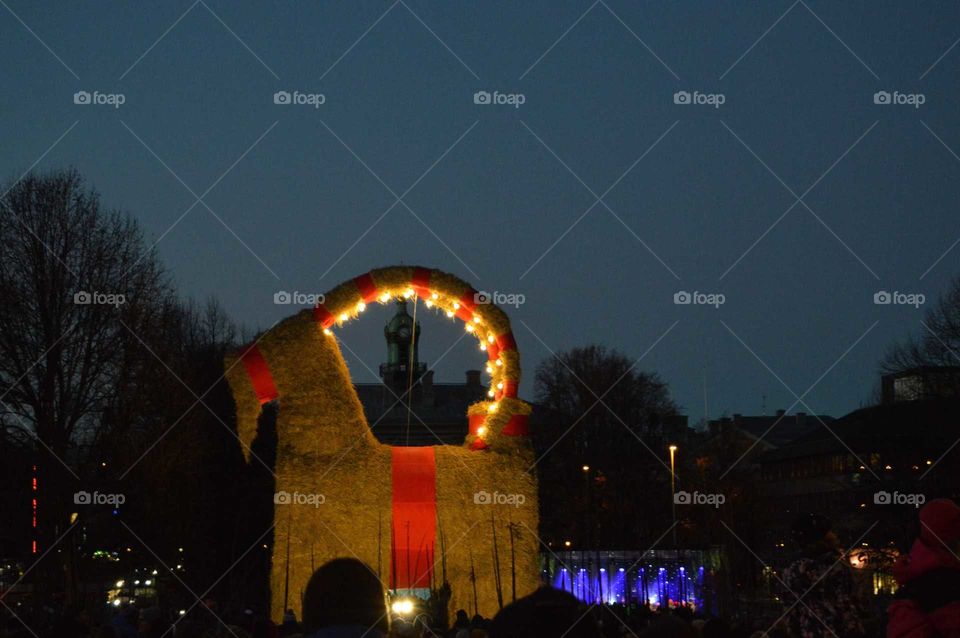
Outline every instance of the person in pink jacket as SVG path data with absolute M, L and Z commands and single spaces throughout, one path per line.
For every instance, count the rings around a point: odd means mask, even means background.
M 960 508 L 950 499 L 935 499 L 920 509 L 920 533 L 908 555 L 900 557 L 894 566 L 894 575 L 900 586 L 895 599 L 888 608 L 887 638 L 960 638 L 960 516 Z

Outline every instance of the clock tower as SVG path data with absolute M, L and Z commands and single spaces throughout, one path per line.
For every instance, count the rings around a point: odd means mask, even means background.
M 413 384 L 417 384 L 426 370 L 426 365 L 420 363 L 418 354 L 420 335 L 420 325 L 408 314 L 406 300 L 401 299 L 396 301 L 397 311 L 384 328 L 384 333 L 388 349 L 387 362 L 380 365 L 380 375 L 384 383 L 393 388 L 399 394 L 405 390 L 410 379 L 411 371 Z

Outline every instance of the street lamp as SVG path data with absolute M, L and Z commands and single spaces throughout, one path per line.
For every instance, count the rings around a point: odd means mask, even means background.
M 676 491 L 675 454 L 678 449 L 676 445 L 671 444 L 668 449 L 670 454 L 671 488 L 671 501 L 673 525 L 672 526 L 672 533 L 674 548 L 677 549 L 676 514 Z

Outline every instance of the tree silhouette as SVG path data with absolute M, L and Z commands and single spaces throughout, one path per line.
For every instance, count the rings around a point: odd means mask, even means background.
M 102 208 L 97 192 L 88 189 L 76 171 L 62 171 L 43 175 L 29 174 L 8 186 L 0 200 L 0 310 L 0 418 L 5 429 L 35 442 L 43 506 L 39 509 L 40 552 L 47 549 L 68 531 L 73 490 L 82 489 L 77 480 L 83 461 L 77 454 L 79 444 L 93 436 L 105 407 L 115 398 L 120 380 L 134 368 L 143 354 L 135 343 L 139 334 L 148 334 L 155 319 L 154 309 L 172 295 L 162 270 L 151 251 L 144 246 L 138 227 L 128 216 Z

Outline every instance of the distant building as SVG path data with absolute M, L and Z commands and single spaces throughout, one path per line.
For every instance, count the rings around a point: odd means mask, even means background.
M 860 550 L 863 556 L 851 565 L 870 577 L 874 593 L 889 593 L 895 589 L 889 567 L 899 551 L 906 550 L 916 533 L 916 518 L 919 505 L 938 497 L 960 498 L 960 394 L 956 380 L 957 368 L 923 368 L 883 377 L 883 401 L 878 405 L 859 409 L 825 425 L 816 421 L 807 433 L 783 445 L 759 455 L 757 480 L 766 503 L 761 523 L 773 547 L 789 541 L 789 524 L 800 514 L 814 512 L 830 517 L 841 538 L 848 542 L 861 537 Z
M 847 493 L 861 485 L 869 492 L 877 488 L 877 478 L 884 482 L 896 477 L 918 481 L 922 475 L 928 487 L 933 487 L 934 476 L 925 477 L 926 470 L 944 456 L 943 463 L 955 463 L 948 453 L 956 446 L 960 434 L 960 367 L 925 367 L 882 376 L 883 398 L 881 404 L 856 410 L 835 421 L 824 424 L 814 422 L 806 433 L 763 455 L 761 460 L 763 481 L 775 495 L 794 499 L 797 507 L 823 505 L 825 497 L 836 491 Z
M 374 436 L 382 443 L 399 446 L 418 446 L 443 444 L 458 445 L 463 443 L 468 431 L 467 409 L 471 404 L 486 398 L 487 388 L 482 384 L 480 370 L 466 370 L 465 383 L 434 383 L 434 374 L 419 358 L 421 327 L 408 313 L 406 301 L 398 300 L 396 313 L 388 322 L 384 329 L 387 351 L 386 361 L 379 366 L 381 383 L 354 384 Z
M 941 481 L 958 462 L 950 453 L 960 438 L 960 398 L 930 398 L 924 400 L 901 401 L 856 410 L 826 427 L 819 425 L 805 435 L 778 449 L 769 451 L 761 457 L 761 477 L 768 493 L 798 512 L 835 508 L 839 511 L 866 503 L 873 506 L 873 494 L 885 484 L 902 483 L 906 486 L 938 492 L 945 488 L 956 492 Z M 925 474 L 942 456 L 940 472 Z M 960 480 L 952 482 L 960 488 Z
M 882 379 L 882 404 L 890 404 L 905 401 L 911 401 L 960 396 L 960 366 L 926 366 L 912 368 L 896 373 L 884 375 Z
M 804 412 L 798 412 L 793 415 L 787 415 L 785 410 L 780 409 L 773 415 L 747 416 L 740 414 L 709 421 L 708 426 L 709 437 L 726 436 L 740 436 L 748 443 L 762 450 L 776 449 L 808 434 L 822 424 L 829 424 L 835 421 L 834 417 L 823 415 L 809 415 Z

